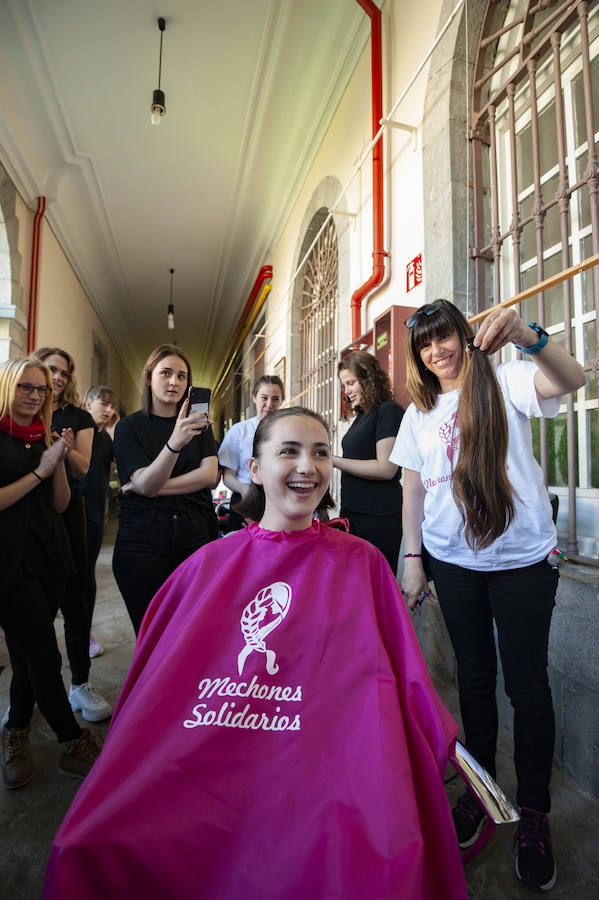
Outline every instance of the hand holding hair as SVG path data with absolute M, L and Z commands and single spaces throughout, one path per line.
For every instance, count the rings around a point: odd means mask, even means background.
M 531 346 L 537 343 L 538 337 L 534 331 L 521 319 L 514 307 L 510 308 L 495 308 L 483 321 L 474 339 L 474 345 L 490 355 L 495 353 L 509 343 L 520 344 L 524 346 Z

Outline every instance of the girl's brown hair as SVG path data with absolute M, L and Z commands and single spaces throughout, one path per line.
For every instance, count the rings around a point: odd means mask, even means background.
M 387 374 L 382 368 L 376 358 L 367 352 L 358 350 L 350 353 L 338 363 L 338 374 L 344 370 L 349 370 L 359 381 L 362 389 L 363 397 L 362 404 L 355 409 L 367 413 L 371 412 L 382 403 L 393 398 L 393 391 Z M 343 397 L 343 415 L 346 420 L 352 415 L 352 407 L 344 392 Z
M 259 377 L 254 386 L 252 394 L 252 398 L 255 398 L 261 385 L 263 384 L 275 386 L 279 387 L 281 394 L 281 400 L 284 401 L 285 397 L 285 389 L 282 380 L 276 375 L 263 375 Z
M 74 359 L 69 353 L 62 349 L 55 347 L 43 347 L 35 350 L 33 356 L 44 363 L 51 355 L 59 355 L 65 359 L 69 373 L 69 378 L 65 387 L 58 401 L 58 405 L 62 410 L 68 405 L 79 407 L 81 404 L 81 398 L 78 391 L 77 381 L 74 374 L 75 368 Z
M 262 445 L 269 439 L 273 425 L 280 419 L 292 416 L 306 416 L 317 420 L 323 427 L 329 437 L 329 429 L 325 420 L 318 413 L 303 407 L 290 407 L 276 410 L 268 414 L 261 420 L 255 433 L 252 454 L 254 458 L 259 458 Z M 246 494 L 241 502 L 236 507 L 236 511 L 243 517 L 258 522 L 264 515 L 266 499 L 263 486 L 256 484 L 252 481 Z M 323 517 L 327 510 L 335 506 L 328 487 L 316 511 Z
M 507 528 L 515 515 L 514 490 L 507 476 L 506 463 L 508 444 L 508 427 L 504 401 L 494 370 L 486 354 L 472 344 L 474 331 L 457 307 L 447 301 L 439 300 L 420 309 L 415 315 L 412 327 L 408 329 L 406 356 L 408 394 L 418 408 L 425 413 L 433 409 L 441 390 L 438 378 L 425 367 L 420 357 L 420 349 L 434 337 L 443 338 L 455 333 L 462 338 L 463 357 L 460 381 L 460 395 L 454 429 L 459 428 L 459 453 L 452 480 L 453 496 L 462 518 L 466 542 L 475 551 L 489 547 Z
M 40 410 L 37 414 L 44 426 L 45 430 L 44 439 L 47 447 L 52 443 L 51 434 L 52 404 L 52 382 L 50 370 L 36 357 L 31 356 L 27 357 L 14 357 L 4 362 L 0 367 L 0 419 L 8 415 L 12 418 L 13 403 L 18 384 L 27 368 L 32 367 L 39 369 L 44 375 L 46 379 L 46 384 L 49 389 Z
M 152 406 L 151 377 L 154 370 L 161 361 L 168 356 L 175 356 L 179 358 L 184 362 L 187 369 L 187 387 L 191 386 L 192 382 L 192 375 L 191 366 L 187 357 L 177 345 L 169 344 L 163 344 L 154 349 L 149 356 L 144 366 L 142 374 L 142 391 L 141 395 L 142 409 L 143 414 L 149 417 Z M 179 412 L 183 403 L 187 401 L 187 395 L 186 393 L 177 405 L 177 413 Z
M 85 406 L 89 403 L 91 403 L 98 399 L 105 403 L 109 403 L 116 407 L 118 401 L 114 392 L 111 388 L 105 385 L 94 385 L 89 388 L 84 399 L 83 405 Z

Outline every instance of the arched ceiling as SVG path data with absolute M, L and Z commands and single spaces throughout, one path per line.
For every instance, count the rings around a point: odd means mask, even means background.
M 0 159 L 27 203 L 33 206 L 36 196 L 48 197 L 48 220 L 130 372 L 137 375 L 150 347 L 173 337 L 166 327 L 170 267 L 175 269 L 176 338 L 191 355 L 196 375 L 208 383 L 214 378 L 255 278 L 271 253 L 369 34 L 368 19 L 354 0 L 113 0 L 1 0 L 0 5 Z M 159 43 L 158 16 L 165 16 L 162 79 L 168 112 L 158 128 L 150 124 L 151 93 L 157 86 Z

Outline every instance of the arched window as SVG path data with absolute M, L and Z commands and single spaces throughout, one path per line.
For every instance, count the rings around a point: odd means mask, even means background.
M 301 304 L 299 329 L 301 366 L 300 373 L 300 402 L 324 416 L 331 430 L 331 439 L 336 425 L 336 403 L 338 396 L 336 373 L 337 350 L 336 343 L 336 316 L 338 293 L 338 249 L 335 225 L 331 217 L 317 240 L 300 274 L 301 289 L 300 300 Z M 307 231 L 305 243 L 307 247 L 327 216 L 329 210 L 321 209 L 314 216 Z
M 489 3 L 482 28 L 474 74 L 472 116 L 474 207 L 474 245 L 470 252 L 475 261 L 477 310 L 504 300 L 599 251 L 599 174 L 596 149 L 599 118 L 599 3 L 582 1 L 577 3 L 546 0 L 515 0 Z M 566 497 L 569 484 L 572 498 L 575 484 L 596 504 L 599 481 L 599 427 L 596 376 L 591 374 L 585 387 L 565 403 L 558 419 L 543 424 L 535 436 L 548 482 Z M 590 368 L 597 356 L 597 311 L 599 307 L 599 267 L 555 286 L 523 303 L 519 312 L 526 321 L 538 321 L 583 364 Z M 589 545 L 587 553 L 597 555 Z

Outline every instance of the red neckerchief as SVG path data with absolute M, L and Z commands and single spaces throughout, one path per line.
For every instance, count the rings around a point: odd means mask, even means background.
M 4 418 L 0 419 L 0 430 L 25 443 L 32 443 L 39 442 L 45 436 L 45 428 L 43 423 L 37 415 L 29 426 L 22 426 L 13 420 L 7 414 Z

